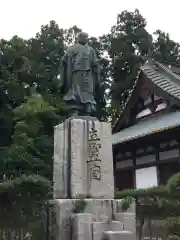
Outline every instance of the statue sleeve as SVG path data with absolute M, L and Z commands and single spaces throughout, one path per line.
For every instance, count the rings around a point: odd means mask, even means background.
M 94 50 L 93 49 L 92 56 L 92 70 L 94 74 L 95 78 L 95 98 L 96 102 L 100 104 L 103 108 L 106 104 L 106 102 L 104 96 L 104 91 L 101 83 L 100 72 L 100 65 L 98 59 Z
M 98 64 L 98 59 L 96 53 L 94 49 L 92 49 L 92 65 L 94 65 Z
M 61 90 L 62 93 L 65 94 L 66 94 L 68 90 L 70 85 L 71 75 L 71 61 L 69 57 L 65 54 L 62 58 L 61 60 L 60 67 L 60 79 L 59 86 Z
M 92 68 L 94 75 L 95 73 L 96 79 L 96 83 L 100 84 L 100 65 L 98 59 L 94 50 L 93 48 L 92 55 Z
M 67 56 L 66 61 L 67 61 L 66 76 L 67 76 L 66 79 L 66 84 L 68 90 L 71 86 L 72 84 L 72 73 L 73 69 L 72 62 L 72 58 L 69 56 Z

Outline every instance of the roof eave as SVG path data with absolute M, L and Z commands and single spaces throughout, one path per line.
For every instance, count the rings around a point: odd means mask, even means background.
M 123 120 L 123 118 L 126 113 L 127 109 L 129 109 L 129 105 L 131 104 L 132 100 L 132 98 L 134 103 L 134 99 L 133 97 L 135 94 L 141 82 L 140 79 L 141 79 L 141 75 L 143 72 L 144 66 L 147 65 L 151 65 L 149 66 L 156 64 L 161 67 L 162 64 L 157 61 L 153 60 L 149 60 L 148 63 L 141 67 L 139 73 L 135 82 L 133 90 L 127 101 L 122 110 L 117 121 L 112 128 L 112 133 L 113 133 L 117 132 L 120 128 L 120 126 Z M 180 99 L 178 99 L 175 97 L 167 93 L 165 94 L 169 96 L 169 97 L 174 99 L 177 104 L 180 105 Z M 172 73 L 172 77 L 176 77 L 174 73 Z M 170 68 L 168 71 L 169 75 L 171 72 Z M 156 83 L 152 82 L 153 85 L 156 85 L 154 84 Z M 163 91 L 165 92 L 162 88 L 161 91 Z M 158 86 L 155 87 L 159 88 Z M 178 78 L 180 77 L 178 76 L 177 76 Z M 149 80 L 151 80 L 150 78 Z

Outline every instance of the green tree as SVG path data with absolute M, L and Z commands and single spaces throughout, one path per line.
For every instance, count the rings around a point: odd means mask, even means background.
M 158 60 L 165 61 L 178 64 L 180 63 L 180 44 L 176 42 L 171 39 L 170 38 L 169 34 L 164 32 L 160 30 L 158 30 L 154 33 L 155 39 L 153 45 L 153 53 L 154 57 Z
M 4 215 L 12 220 L 17 218 L 17 214 L 22 213 L 24 221 L 35 213 L 40 201 L 44 205 L 46 199 L 50 198 L 52 181 L 53 147 L 53 126 L 61 122 L 65 118 L 66 114 L 63 109 L 63 102 L 56 86 L 57 84 L 59 71 L 58 71 L 60 59 L 64 51 L 63 32 L 53 20 L 49 25 L 42 26 L 41 31 L 36 37 L 26 41 L 17 37 L 13 37 L 10 41 L 1 40 L 0 45 L 1 62 L 0 73 L 0 102 L 1 106 L 0 111 L 0 132 L 1 140 L 0 144 L 1 148 L 0 151 L 1 171 L 0 198 L 5 199 L 4 204 L 1 204 L 1 212 L 4 208 L 9 214 Z M 36 197 L 36 189 L 38 182 L 32 180 L 38 178 L 42 188 L 47 190 L 43 192 L 39 191 L 40 195 L 38 199 Z M 31 201 L 31 206 L 23 193 L 24 191 L 28 197 L 30 190 L 32 194 Z M 42 212 L 41 206 L 38 213 L 32 216 L 37 217 Z M 28 176 L 28 182 L 23 180 L 24 176 Z M 20 227 L 23 225 L 22 221 L 18 221 Z M 24 182 L 28 184 L 23 188 Z M 20 185 L 14 184 L 9 184 L 16 182 Z M 16 204 L 16 209 L 12 208 Z M 17 223 L 17 221 L 12 221 L 13 223 Z M 29 211 L 26 210 L 29 206 Z
M 20 150 L 17 157 L 17 149 L 21 147 L 20 141 L 29 147 L 31 143 L 36 144 L 41 160 L 37 156 L 37 152 L 32 147 L 30 156 L 26 156 L 29 151 L 24 147 L 24 161 L 29 162 L 29 170 L 28 174 L 37 170 L 31 162 L 36 162 L 40 169 L 51 167 L 48 174 L 44 172 L 41 176 L 46 176 L 50 180 L 52 180 L 53 130 L 53 126 L 62 120 L 65 115 L 62 111 L 63 102 L 56 86 L 58 79 L 60 59 L 64 51 L 63 36 L 63 32 L 54 21 L 51 21 L 49 25 L 42 26 L 40 33 L 37 34 L 35 38 L 25 41 L 17 37 L 13 38 L 9 41 L 2 40 L 0 45 L 1 51 L 1 82 L 0 86 L 1 92 L 1 102 L 2 106 L 1 111 L 1 119 L 2 124 L 0 129 L 2 138 L 1 146 L 3 147 L 2 152 L 7 156 L 11 155 L 11 168 L 16 167 L 12 165 L 23 158 Z M 53 111 L 45 111 L 42 107 L 46 105 L 47 109 L 53 109 Z M 17 120 L 16 115 L 17 110 L 21 118 Z M 3 139 L 3 135 L 8 132 L 6 139 Z M 25 112 L 25 108 L 27 116 L 22 117 Z M 9 165 L 4 167 L 7 171 Z M 25 131 L 30 131 L 29 136 Z M 39 136 L 39 142 L 37 139 L 35 136 Z M 2 161 L 5 161 L 5 157 L 3 157 Z M 21 169 L 24 164 L 21 163 Z M 27 172 L 27 165 L 25 170 Z M 19 177 L 19 170 L 17 174 Z
M 27 90 L 24 86 L 24 82 L 23 82 L 18 78 L 22 72 L 25 73 L 29 71 L 29 67 L 28 60 L 25 56 L 27 55 L 28 50 L 27 45 L 26 47 L 27 42 L 15 36 L 10 41 L 2 40 L 0 42 L 0 107 L 0 146 L 7 145 L 11 143 L 11 137 L 13 130 L 13 118 L 12 109 L 20 105 L 24 100 L 24 98 L 27 94 Z
M 126 190 L 116 193 L 117 198 L 123 199 L 121 207 L 126 211 L 131 205 L 132 201 L 136 200 L 136 213 L 137 219 L 143 223 L 144 219 L 153 220 L 160 220 L 160 224 L 163 228 L 163 232 L 161 234 L 167 239 L 174 235 L 176 240 L 180 235 L 180 227 L 179 229 L 180 223 L 180 203 L 179 199 L 180 193 L 180 173 L 177 173 L 171 177 L 166 185 L 162 186 L 144 189 L 140 189 Z
M 144 62 L 144 57 L 149 53 L 152 47 L 152 38 L 150 34 L 145 29 L 146 25 L 146 21 L 137 9 L 133 12 L 124 11 L 120 14 L 118 14 L 117 21 L 116 25 L 113 26 L 109 35 L 110 46 L 109 51 L 110 56 L 112 60 L 112 73 L 111 96 L 112 100 L 111 105 L 111 111 L 114 119 L 116 119 L 120 111 L 122 106 L 124 105 L 128 98 L 131 90 L 138 74 L 140 67 Z
M 63 32 L 64 39 L 64 43 L 66 47 L 70 45 L 72 45 L 76 42 L 78 34 L 83 31 L 81 30 L 83 29 L 78 28 L 75 24 L 75 26 L 68 28 L 70 29 L 65 29 Z
M 108 96 L 106 91 L 110 88 L 109 87 L 108 75 L 110 71 L 109 72 L 110 61 L 105 54 L 105 50 L 106 51 L 103 43 L 104 37 L 94 38 L 96 37 L 90 37 L 89 41 L 89 45 L 95 49 L 97 56 L 99 60 L 100 67 L 101 81 L 101 94 L 105 96 L 105 100 L 108 101 Z M 94 115 L 96 117 L 100 120 L 107 120 L 108 116 L 107 108 L 104 105 L 97 101 L 96 111 Z M 98 97 L 100 97 L 98 93 Z

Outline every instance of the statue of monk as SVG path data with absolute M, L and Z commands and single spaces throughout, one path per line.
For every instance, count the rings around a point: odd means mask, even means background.
M 83 32 L 78 35 L 78 39 L 77 43 L 72 46 L 68 47 L 61 61 L 60 80 L 60 84 L 61 92 L 63 92 L 65 101 L 69 106 L 71 110 L 71 115 L 77 116 L 78 115 L 85 115 L 90 116 L 96 108 L 96 99 L 100 99 L 98 101 L 105 103 L 104 99 L 101 93 L 100 72 L 100 68 L 96 54 L 93 48 L 88 45 L 88 34 Z

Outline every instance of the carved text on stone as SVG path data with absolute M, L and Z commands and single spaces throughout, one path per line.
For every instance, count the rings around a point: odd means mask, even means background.
M 89 172 L 91 182 L 92 180 L 93 179 L 100 181 L 101 179 L 101 165 L 100 152 L 99 152 L 101 147 L 100 140 L 97 130 L 95 128 L 91 128 L 90 132 L 89 133 L 88 143 L 89 151 L 89 160 L 87 161 Z

